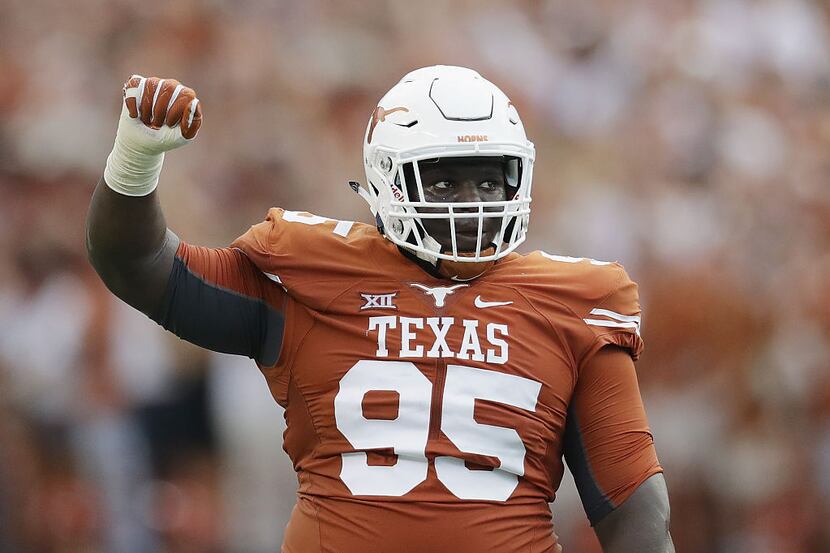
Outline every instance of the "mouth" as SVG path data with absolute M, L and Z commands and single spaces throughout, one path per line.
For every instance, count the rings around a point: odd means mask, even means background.
M 457 220 L 456 225 L 456 245 L 459 253 L 475 253 L 476 248 L 478 241 L 478 225 L 476 221 L 460 224 Z M 485 249 L 489 247 L 493 237 L 494 232 L 488 232 L 485 226 L 483 230 L 480 245 L 481 249 Z M 446 245 L 448 250 L 452 250 L 451 238 Z
M 479 222 L 477 218 L 459 218 L 454 221 L 454 225 L 456 230 L 456 234 L 472 235 L 475 236 L 478 234 Z M 487 226 L 485 222 L 482 226 L 486 233 Z
M 459 217 L 454 220 L 457 253 L 475 253 L 479 235 L 479 219 L 477 215 L 470 217 Z M 423 220 L 425 229 L 432 237 L 438 241 L 444 252 L 452 253 L 452 228 L 448 220 L 427 219 Z M 484 250 L 488 248 L 493 241 L 499 229 L 500 221 L 489 219 L 484 219 L 481 228 L 481 234 L 480 249 Z

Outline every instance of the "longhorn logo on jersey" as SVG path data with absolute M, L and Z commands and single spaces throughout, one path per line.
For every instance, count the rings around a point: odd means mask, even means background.
M 437 287 L 431 288 L 421 284 L 415 283 L 411 283 L 410 285 L 425 292 L 426 295 L 430 296 L 434 299 L 436 308 L 444 307 L 447 296 L 454 293 L 456 289 L 469 286 L 468 284 L 459 284 L 448 287 Z

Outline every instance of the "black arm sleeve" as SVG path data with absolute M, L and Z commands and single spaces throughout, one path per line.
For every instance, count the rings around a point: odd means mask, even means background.
M 283 288 L 263 275 L 243 253 L 236 249 L 213 249 L 190 246 L 182 242 L 178 248 L 163 300 L 151 318 L 168 330 L 185 340 L 214 351 L 244 355 L 253 359 L 262 366 L 269 367 L 276 364 L 279 357 L 285 323 L 282 308 L 286 297 Z

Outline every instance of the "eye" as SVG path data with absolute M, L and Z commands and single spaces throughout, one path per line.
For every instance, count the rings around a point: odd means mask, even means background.
M 496 181 L 490 180 L 486 180 L 488 181 L 483 181 L 479 184 L 479 188 L 486 191 L 493 191 L 497 190 L 499 185 Z
M 452 186 L 449 181 L 443 180 L 445 181 L 439 181 L 430 185 L 429 188 L 433 189 L 437 191 L 445 192 L 449 190 Z

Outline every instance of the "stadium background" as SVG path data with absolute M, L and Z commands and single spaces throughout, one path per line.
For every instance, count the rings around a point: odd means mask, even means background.
M 3 0 L 0 23 L 0 528 L 2 552 L 275 552 L 294 499 L 295 477 L 279 443 L 283 420 L 253 363 L 190 348 L 108 295 L 84 259 L 83 222 L 90 194 L 113 142 L 121 84 L 132 72 L 178 78 L 198 91 L 207 115 L 197 143 L 167 156 L 160 193 L 172 228 L 187 241 L 223 246 L 276 205 L 344 219 L 367 220 L 365 206 L 345 185 L 347 179 L 362 180 L 361 141 L 369 113 L 382 93 L 411 68 L 438 63 L 470 65 L 501 86 L 518 106 L 538 153 L 529 249 L 622 261 L 641 286 L 646 352 L 638 367 L 643 394 L 670 490 L 676 550 L 686 553 L 827 553 L 830 549 L 830 224 L 830 9 L 820 0 L 598 0 L 497 2 L 486 0 L 256 2 L 252 0 L 106 2 Z M 598 552 L 570 483 L 552 509 L 566 552 Z

